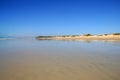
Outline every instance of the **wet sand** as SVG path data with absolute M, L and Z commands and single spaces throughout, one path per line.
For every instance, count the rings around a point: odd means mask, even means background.
M 95 42 L 87 43 L 83 42 L 65 41 L 29 41 L 25 40 L 27 41 L 8 42 L 2 43 L 2 46 L 0 46 L 0 80 L 120 80 L 120 55 L 119 50 L 120 52 L 120 45 L 112 45 L 111 43 L 99 42 Z M 12 45 L 10 47 L 10 44 L 14 44 Z M 7 44 L 5 47 L 5 43 Z M 3 49 L 6 48 L 7 50 Z

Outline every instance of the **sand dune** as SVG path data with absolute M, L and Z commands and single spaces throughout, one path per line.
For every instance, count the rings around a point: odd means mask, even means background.
M 81 35 L 83 36 L 58 36 L 44 37 L 37 37 L 37 39 L 42 39 L 40 40 L 44 39 L 42 40 L 47 39 L 52 40 L 50 39 L 57 40 L 80 40 L 84 39 L 88 40 L 86 39 L 91 40 L 120 40 L 120 35 L 106 35 L 108 36 L 104 35 L 98 36 L 99 35 L 87 36 Z

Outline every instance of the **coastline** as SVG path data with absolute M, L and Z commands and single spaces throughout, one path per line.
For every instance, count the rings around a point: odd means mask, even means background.
M 14 39 L 16 38 L 0 38 L 0 40 L 9 40 Z
M 73 35 L 75 36 L 70 35 L 68 36 L 69 35 L 63 36 L 41 36 L 35 37 L 39 40 L 120 40 L 120 35 L 106 34 L 108 35 L 75 35 L 77 36 Z

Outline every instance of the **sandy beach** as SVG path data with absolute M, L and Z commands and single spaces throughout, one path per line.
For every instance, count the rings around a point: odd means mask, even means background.
M 0 17 L 0 80 L 120 80 L 120 0 L 0 0 L 0 12 L 1 10 Z
M 44 37 L 37 37 L 37 39 L 44 39 L 42 40 L 47 39 L 60 40 L 120 40 L 120 35 L 101 35 L 97 36 L 99 35 L 86 36 L 82 35 L 83 36 L 58 36 Z
M 120 74 L 120 48 L 120 43 L 107 42 L 97 41 L 89 43 L 83 42 L 74 41 L 50 40 L 35 40 L 37 39 L 32 40 L 26 39 L 28 40 L 23 39 L 23 40 L 16 39 L 18 40 L 5 40 L 0 42 L 2 42 L 0 46 L 0 80 L 120 80 L 119 74 Z

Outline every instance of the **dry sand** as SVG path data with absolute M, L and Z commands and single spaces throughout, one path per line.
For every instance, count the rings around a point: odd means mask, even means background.
M 110 35 L 104 36 L 106 35 L 99 36 L 95 35 L 97 36 L 74 36 L 76 37 L 69 36 L 67 37 L 57 36 L 50 38 L 36 38 L 39 39 L 44 39 L 42 40 L 47 39 L 60 40 L 83 40 L 81 39 L 86 40 L 120 40 L 120 35 Z

